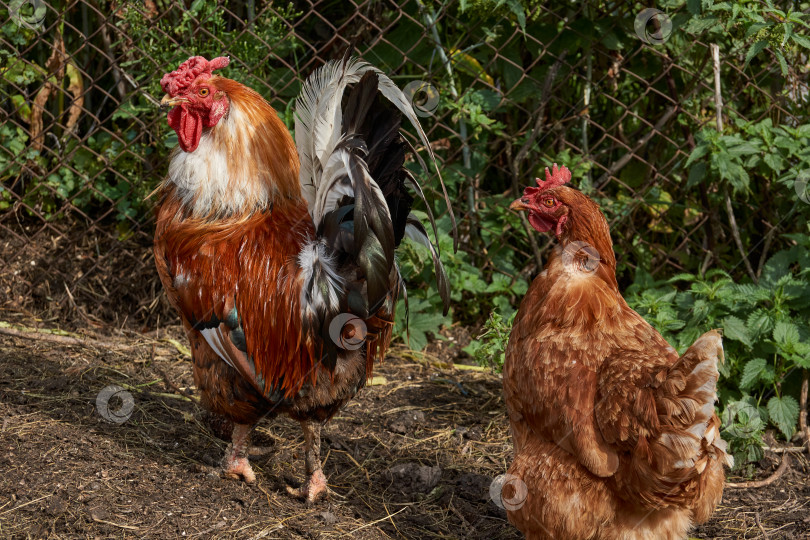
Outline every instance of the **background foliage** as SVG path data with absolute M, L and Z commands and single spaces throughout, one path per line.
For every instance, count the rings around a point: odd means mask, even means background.
M 610 223 L 619 265 L 617 278 L 629 302 L 682 352 L 702 331 L 724 327 L 727 359 L 721 381 L 724 426 L 741 463 L 759 457 L 761 431 L 770 424 L 788 439 L 797 429 L 801 377 L 810 366 L 810 296 L 807 182 L 810 178 L 810 122 L 808 118 L 809 2 L 688 0 L 656 3 L 666 16 L 641 25 L 641 35 L 664 35 L 663 44 L 642 41 L 633 22 L 646 5 L 600 1 L 543 3 L 532 0 L 293 2 L 194 2 L 81 0 L 58 2 L 0 2 L 0 97 L 4 122 L 0 128 L 0 233 L 7 247 L 4 261 L 17 277 L 0 295 L 4 308 L 49 314 L 105 322 L 125 311 L 124 321 L 150 330 L 171 314 L 160 301 L 148 254 L 152 225 L 150 193 L 165 172 L 168 154 L 177 141 L 156 105 L 161 96 L 159 77 L 193 54 L 231 56 L 232 64 L 222 73 L 262 92 L 292 129 L 292 105 L 303 78 L 326 60 L 340 56 L 351 41 L 363 57 L 391 74 L 402 87 L 416 80 L 432 84 L 437 93 L 416 92 L 460 225 L 460 250 L 453 253 L 449 217 L 435 195 L 443 259 L 452 282 L 454 308 L 444 317 L 434 290 L 417 284 L 432 281 L 430 259 L 415 245 L 405 245 L 400 265 L 410 280 L 410 347 L 421 350 L 440 326 L 465 325 L 479 337 L 464 350 L 479 361 L 501 367 L 511 317 L 553 241 L 530 230 L 523 218 L 508 211 L 508 203 L 553 160 L 573 169 L 576 185 L 600 203 Z M 719 45 L 722 106 L 718 113 L 709 44 Z M 90 237 L 96 248 L 79 263 L 65 254 Z M 31 255 L 27 246 L 52 241 L 55 247 L 46 255 Z M 400 338 L 405 340 L 404 305 L 399 305 Z M 144 279 L 131 279 L 121 268 L 135 268 Z M 94 293 L 96 281 L 108 294 Z

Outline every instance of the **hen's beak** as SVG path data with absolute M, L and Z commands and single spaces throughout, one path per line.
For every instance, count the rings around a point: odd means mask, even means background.
M 172 97 L 167 93 L 162 99 L 160 103 L 161 108 L 173 107 L 184 103 L 188 103 L 188 100 L 186 98 L 178 97 Z
M 522 198 L 517 199 L 510 204 L 510 210 L 519 211 L 526 211 L 530 210 L 530 206 L 527 205 Z

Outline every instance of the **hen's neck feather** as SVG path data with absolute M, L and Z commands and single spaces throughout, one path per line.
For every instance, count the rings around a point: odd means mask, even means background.
M 243 216 L 272 207 L 277 209 L 291 202 L 299 202 L 301 197 L 298 179 L 299 169 L 298 155 L 292 137 L 274 109 L 256 92 L 234 81 L 213 76 L 210 83 L 225 93 L 230 101 L 229 113 L 212 128 L 204 130 L 197 149 L 188 153 L 176 148 L 171 160 L 167 182 L 174 185 L 176 194 L 185 213 L 199 219 Z
M 569 244 L 576 242 L 582 242 L 594 248 L 599 254 L 600 266 L 596 274 L 618 292 L 618 286 L 615 275 L 616 267 L 616 261 L 608 224 L 598 205 L 585 195 L 578 191 L 571 189 L 565 194 L 566 203 L 571 209 L 568 215 L 563 233 L 558 240 L 563 248 Z

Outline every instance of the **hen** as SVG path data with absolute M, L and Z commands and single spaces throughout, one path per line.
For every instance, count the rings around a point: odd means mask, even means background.
M 283 412 L 300 422 L 304 433 L 306 480 L 301 489 L 289 491 L 311 502 L 328 493 L 319 457 L 321 425 L 364 386 L 375 360 L 383 358 L 391 338 L 395 305 L 402 283 L 393 253 L 405 235 L 432 249 L 439 290 L 446 305 L 449 294 L 447 280 L 437 253 L 420 222 L 411 213 L 411 188 L 424 199 L 421 189 L 404 165 L 406 143 L 399 133 L 401 112 L 414 124 L 426 148 L 431 151 L 410 103 L 386 75 L 359 59 L 349 59 L 324 65 L 308 79 L 296 104 L 295 143 L 274 109 L 258 93 L 237 82 L 212 74 L 229 63 L 228 57 L 210 60 L 194 56 L 161 79 L 170 127 L 176 131 L 179 142 L 160 192 L 154 250 L 158 272 L 172 305 L 178 310 L 191 344 L 194 378 L 203 406 L 225 421 L 224 430 L 232 436 L 223 464 L 225 475 L 252 482 L 256 479 L 247 458 L 250 432 L 260 419 Z
M 714 412 L 718 361 L 723 359 L 721 336 L 716 330 L 702 335 L 681 357 L 659 334 L 626 304 L 619 291 L 615 275 L 616 262 L 607 223 L 598 206 L 582 193 L 565 185 L 571 178 L 570 171 L 556 166 L 509 207 L 514 210 L 528 211 L 529 223 L 540 232 L 553 231 L 559 241 L 542 273 L 534 280 L 519 308 L 507 347 L 503 377 L 506 403 L 513 436 L 515 454 L 502 493 L 509 520 L 530 539 L 582 540 L 589 539 L 684 539 L 692 524 L 705 522 L 721 499 L 724 482 L 723 464 L 733 464 L 719 433 L 719 421 Z

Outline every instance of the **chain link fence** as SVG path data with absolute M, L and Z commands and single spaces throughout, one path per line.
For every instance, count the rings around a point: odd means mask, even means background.
M 0 309 L 70 325 L 151 327 L 173 315 L 163 299 L 149 250 L 153 231 L 152 191 L 166 173 L 169 151 L 177 142 L 158 106 L 160 77 L 191 55 L 231 56 L 231 65 L 221 73 L 263 93 L 291 128 L 294 100 L 307 74 L 350 47 L 411 91 L 451 192 L 460 231 L 460 247 L 487 277 L 499 273 L 529 276 L 537 272 L 553 240 L 529 232 L 527 223 L 505 211 L 510 201 L 554 160 L 573 169 L 576 185 L 600 202 L 609 220 L 625 286 L 639 266 L 658 278 L 716 268 L 755 279 L 784 226 L 764 206 L 763 196 L 777 206 L 785 186 L 760 187 L 753 171 L 749 188 L 700 180 L 701 168 L 687 165 L 704 129 L 716 125 L 718 114 L 729 127 L 771 119 L 774 126 L 807 123 L 807 59 L 784 66 L 767 49 L 745 66 L 747 49 L 726 44 L 715 66 L 706 36 L 690 26 L 698 16 L 677 5 L 665 14 L 635 3 L 509 1 L 431 2 L 427 1 L 203 2 L 68 0 L 0 1 L 0 14 L 8 14 L 0 35 L 0 247 Z

